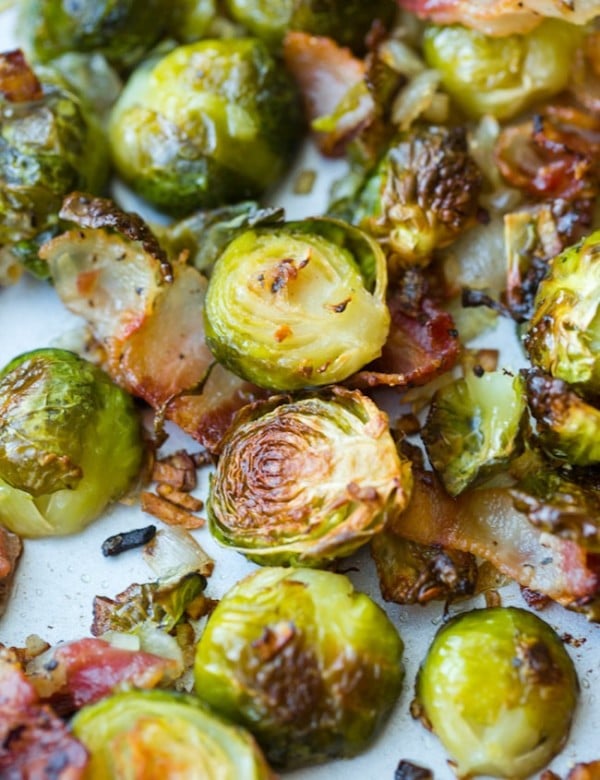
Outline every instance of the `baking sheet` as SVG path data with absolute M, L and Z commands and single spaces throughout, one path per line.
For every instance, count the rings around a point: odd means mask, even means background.
M 113 559 L 102 557 L 100 544 L 108 535 L 147 524 L 152 520 L 136 506 L 116 505 L 86 531 L 72 537 L 27 541 L 8 613 L 0 621 L 0 643 L 22 645 L 29 634 L 35 633 L 52 643 L 88 635 L 92 617 L 92 601 L 95 594 L 113 596 L 132 583 L 154 579 L 137 550 Z M 403 692 L 383 733 L 370 750 L 359 757 L 285 774 L 292 780 L 392 780 L 399 760 L 409 760 L 431 769 L 438 780 L 451 780 L 453 774 L 438 740 L 410 717 L 409 707 L 413 694 L 415 674 L 442 619 L 442 606 L 438 604 L 424 608 L 383 604 L 368 553 L 362 553 L 349 560 L 350 576 L 356 587 L 368 593 L 383 606 L 399 630 L 405 643 L 406 678 Z M 68 346 L 80 330 L 81 322 L 65 310 L 50 286 L 25 277 L 14 287 L 0 290 L 0 366 L 23 351 L 44 346 Z M 582 689 L 571 737 L 564 751 L 550 766 L 563 777 L 574 763 L 600 758 L 600 653 L 600 627 L 555 605 L 541 614 L 560 634 L 569 634 L 579 642 L 566 646 L 576 664 Z M 325 208 L 329 183 L 344 172 L 343 163 L 324 162 L 310 145 L 306 146 L 284 189 L 272 195 L 272 203 L 285 206 L 290 219 L 319 214 Z M 197 540 L 218 561 L 207 591 L 212 598 L 220 597 L 238 580 L 256 567 L 239 555 L 216 545 L 207 529 L 196 532 Z M 492 347 L 501 347 L 504 364 L 518 365 L 522 360 L 511 325 L 505 322 L 484 340 Z M 298 173 L 308 168 L 318 170 L 317 185 L 310 195 L 294 196 L 290 190 Z M 14 11 L 0 13 L 0 50 L 15 48 Z M 172 428 L 166 451 L 186 446 L 193 452 L 198 446 Z M 511 586 L 501 590 L 503 603 L 525 606 L 517 587 Z M 119 185 L 114 192 L 125 208 L 140 208 L 139 202 Z M 205 497 L 208 471 L 200 471 L 198 496 Z

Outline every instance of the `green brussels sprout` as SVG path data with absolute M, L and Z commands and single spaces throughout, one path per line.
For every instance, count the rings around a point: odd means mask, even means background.
M 384 611 L 364 594 L 355 592 L 348 577 L 315 569 L 263 568 L 242 580 L 223 598 L 211 616 L 197 647 L 195 667 L 195 688 L 197 695 L 221 714 L 252 730 L 272 764 L 284 767 L 320 762 L 329 758 L 354 756 L 367 747 L 385 720 L 399 694 L 403 677 L 402 657 L 403 643 Z
M 216 263 L 209 284 L 204 311 L 207 342 L 216 358 L 234 373 L 260 386 L 278 390 L 291 390 L 340 382 L 377 357 L 388 335 L 390 316 L 385 300 L 387 275 L 384 255 L 376 242 L 359 230 L 336 220 L 321 218 L 288 223 L 245 231 L 229 244 Z
M 534 311 L 525 340 L 525 345 L 533 363 L 547 373 L 574 386 L 583 395 L 600 396 L 600 230 L 551 259 L 546 277 L 539 285 L 534 304 Z
M 501 370 L 479 375 L 473 372 L 442 387 L 435 393 L 427 419 L 422 431 L 422 437 L 432 465 L 438 472 L 447 491 L 454 497 L 475 481 L 479 481 L 503 469 L 506 464 L 521 451 L 522 443 L 521 431 L 526 406 L 524 378 Z
M 410 462 L 400 458 L 389 430 L 387 416 L 369 399 L 357 391 L 333 388 L 320 394 L 295 398 L 277 397 L 245 407 L 236 416 L 224 440 L 216 472 L 212 478 L 207 508 L 211 531 L 218 540 L 262 564 L 319 566 L 336 558 L 349 555 L 383 529 L 389 517 L 401 513 L 408 500 L 412 483 Z
M 434 250 L 449 245 L 467 228 L 475 224 L 480 208 L 478 200 L 483 181 L 482 175 L 473 158 L 469 155 L 465 129 L 461 127 L 452 128 L 433 127 L 404 133 L 391 145 L 374 172 L 368 178 L 358 196 L 352 217 L 353 222 L 383 242 L 390 262 L 402 266 L 428 263 Z
M 37 60 L 45 62 L 68 52 L 96 52 L 104 55 L 111 63 L 120 68 L 130 67 L 140 60 L 160 37 L 168 19 L 170 11 L 169 6 L 161 0 L 71 0 L 21 0 L 18 27 L 20 37 L 27 41 L 28 50 Z
M 220 13 L 220 0 L 173 0 L 168 27 L 168 33 L 181 43 L 190 43 L 206 38 L 215 38 L 239 36 L 243 31 L 233 22 Z
M 105 187 L 108 173 L 108 147 L 98 122 L 87 104 L 73 92 L 55 70 L 39 67 L 35 73 L 29 68 L 20 51 L 0 55 L 6 72 L 22 85 L 21 94 L 16 95 L 2 89 L 2 76 L 0 76 L 0 246 L 33 272 L 43 277 L 49 274 L 37 257 L 39 246 L 59 231 L 58 213 L 64 196 L 78 187 L 97 193 Z
M 529 407 L 536 422 L 537 441 L 544 450 L 553 457 L 567 462 L 575 466 L 588 466 L 600 463 L 600 410 L 587 403 L 564 382 L 532 369 L 527 375 L 527 390 Z
M 523 609 L 498 607 L 465 613 L 449 621 L 436 635 L 417 677 L 417 699 L 426 720 L 456 762 L 457 776 L 486 775 L 508 778 L 524 778 L 543 768 L 565 743 L 578 696 L 578 683 L 574 666 L 559 637 L 550 626 L 533 614 Z
M 140 468 L 143 454 L 141 430 L 137 414 L 130 397 L 111 382 L 101 369 L 72 353 L 57 349 L 41 349 L 18 356 L 0 372 L 0 522 L 20 535 L 30 537 L 69 534 L 81 529 L 99 515 L 109 502 L 123 494 Z
M 295 86 L 285 72 L 275 61 L 261 42 L 253 39 L 205 40 L 175 49 L 163 57 L 147 61 L 133 73 L 114 108 L 109 129 L 109 138 L 114 162 L 120 175 L 143 197 L 161 209 L 175 215 L 185 215 L 198 208 L 208 208 L 259 196 L 280 177 L 289 162 L 302 133 L 301 109 Z
M 81 709 L 72 722 L 73 733 L 89 750 L 90 760 L 85 772 L 86 780 L 122 779 L 131 777 L 148 778 L 221 778 L 225 780 L 274 780 L 274 776 L 253 739 L 246 731 L 225 721 L 209 711 L 195 697 L 153 690 L 117 693 Z
M 488 114 L 504 119 L 514 116 L 535 102 L 558 93 L 567 86 L 575 52 L 584 35 L 580 28 L 558 20 L 546 19 L 528 34 L 494 37 L 459 25 L 445 26 L 429 25 L 425 31 L 423 43 L 425 60 L 429 66 L 439 70 L 443 85 L 454 100 L 469 116 L 478 118 Z
M 276 48 L 280 46 L 287 31 L 292 30 L 330 37 L 342 44 L 361 51 L 365 50 L 365 39 L 373 22 L 377 19 L 387 25 L 393 20 L 395 12 L 394 3 L 389 0 L 375 0 L 367 4 L 362 0 L 225 0 L 225 6 L 232 18 L 243 25 L 254 35 L 267 42 L 269 46 Z

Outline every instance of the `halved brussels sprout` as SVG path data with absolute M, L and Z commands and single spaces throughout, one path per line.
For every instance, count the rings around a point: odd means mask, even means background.
M 64 195 L 78 188 L 100 193 L 108 177 L 108 148 L 97 119 L 86 102 L 78 97 L 54 69 L 38 67 L 34 73 L 18 50 L 0 56 L 4 77 L 0 74 L 0 248 L 39 276 L 47 276 L 47 270 L 37 257 L 38 248 L 47 239 L 55 235 L 59 228 L 58 214 Z
M 31 537 L 69 534 L 81 529 L 99 515 L 109 502 L 123 494 L 139 470 L 142 461 L 143 447 L 140 423 L 132 401 L 128 395 L 114 384 L 102 370 L 72 353 L 57 349 L 41 349 L 18 356 L 0 372 L 0 522 L 18 534 Z
M 433 729 L 457 764 L 458 776 L 489 775 L 498 777 L 525 778 L 542 769 L 565 744 L 578 696 L 578 683 L 574 666 L 559 637 L 550 626 L 533 614 L 522 609 L 499 607 L 465 613 L 449 621 L 437 634 L 418 675 L 416 693 L 427 725 Z
M 435 393 L 422 435 L 431 463 L 439 474 L 448 492 L 456 496 L 470 484 L 502 469 L 510 459 L 519 454 L 522 446 L 521 430 L 526 406 L 525 395 L 525 385 L 523 377 L 502 370 L 478 375 L 472 372 L 441 388 Z
M 72 728 L 75 735 L 89 750 L 90 761 L 85 773 L 86 780 L 124 779 L 132 777 L 169 779 L 204 780 L 211 778 L 222 780 L 274 780 L 274 776 L 253 739 L 246 731 L 225 721 L 210 711 L 194 697 L 158 691 L 131 691 L 113 695 L 82 709 L 74 718 Z
M 472 117 L 480 117 L 489 114 L 501 119 L 514 116 L 537 101 L 560 92 L 567 86 L 575 52 L 583 37 L 582 29 L 559 20 L 546 19 L 528 34 L 495 37 L 458 25 L 440 26 L 430 25 L 424 32 L 424 56 L 429 66 L 439 70 L 443 85 L 457 103 Z
M 209 284 L 204 311 L 207 343 L 218 360 L 235 373 L 262 387 L 279 390 L 291 390 L 340 382 L 379 355 L 388 335 L 390 316 L 385 300 L 387 277 L 385 258 L 377 243 L 358 229 L 333 219 L 316 218 L 246 231 L 229 244 L 216 263 Z
M 372 175 L 368 178 L 359 195 L 352 216 L 352 221 L 380 240 L 385 247 L 389 264 L 403 266 L 429 263 L 434 250 L 449 245 L 469 227 L 475 224 L 480 208 L 478 198 L 484 179 L 473 158 L 469 155 L 465 128 L 432 127 L 404 133 L 392 143 Z
M 548 273 L 539 286 L 534 304 L 534 311 L 525 340 L 526 348 L 533 363 L 544 371 L 572 385 L 584 395 L 598 396 L 600 392 L 600 230 L 555 257 L 550 263 Z
M 272 47 L 279 47 L 287 31 L 292 30 L 302 31 L 332 38 L 342 44 L 358 50 L 364 50 L 366 46 L 365 40 L 372 25 L 376 18 L 385 25 L 390 23 L 394 18 L 395 6 L 391 0 L 373 0 L 367 3 L 362 0 L 226 0 L 225 5 L 232 18 L 243 25 L 254 35 L 264 40 Z
M 260 41 L 252 39 L 205 40 L 175 49 L 163 57 L 147 61 L 133 73 L 114 108 L 109 131 L 113 159 L 119 173 L 142 197 L 167 212 L 182 215 L 203 207 L 213 207 L 260 195 L 283 174 L 300 138 L 303 125 L 299 100 L 294 84 Z
M 241 581 L 223 598 L 211 616 L 198 645 L 195 665 L 196 693 L 221 714 L 243 724 L 254 733 L 272 764 L 287 767 L 323 761 L 329 758 L 353 756 L 367 747 L 385 720 L 399 694 L 403 677 L 402 657 L 403 643 L 384 611 L 364 594 L 355 592 L 348 577 L 314 569 L 262 568 Z
M 80 0 L 68 2 L 61 0 L 22 0 L 19 15 L 19 31 L 35 58 L 41 61 L 47 61 L 68 52 L 97 52 L 103 54 L 111 62 L 120 67 L 130 67 L 140 60 L 143 56 L 160 37 L 170 14 L 170 6 L 161 0 Z
M 216 472 L 212 478 L 207 509 L 212 532 L 217 539 L 259 563 L 319 566 L 335 558 L 349 555 L 382 530 L 390 516 L 399 514 L 407 504 L 412 484 L 410 462 L 400 458 L 389 430 L 387 416 L 359 392 L 333 388 L 316 395 L 297 398 L 279 397 L 245 407 L 236 417 L 224 441 Z

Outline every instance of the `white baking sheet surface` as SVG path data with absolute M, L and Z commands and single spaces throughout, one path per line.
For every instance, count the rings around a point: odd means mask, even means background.
M 71 537 L 26 542 L 10 607 L 0 622 L 0 643 L 22 645 L 29 634 L 37 634 L 52 643 L 88 635 L 92 617 L 92 601 L 95 594 L 113 596 L 133 582 L 151 581 L 154 577 L 137 550 L 112 559 L 102 557 L 100 545 L 109 535 L 153 522 L 137 507 L 115 506 L 84 532 Z M 454 778 L 441 744 L 408 714 L 413 693 L 415 674 L 442 619 L 442 605 L 407 608 L 392 604 L 383 605 L 404 639 L 406 678 L 403 692 L 383 733 L 370 750 L 358 757 L 286 774 L 291 780 L 392 780 L 399 760 L 409 760 L 430 768 L 438 780 Z M 574 763 L 600 758 L 600 626 L 588 623 L 584 617 L 553 606 L 541 614 L 560 634 L 568 634 L 580 641 L 567 647 L 577 667 L 581 684 L 581 697 L 569 743 L 550 766 L 563 777 Z M 24 277 L 17 286 L 0 290 L 0 367 L 24 350 L 66 343 L 81 323 L 63 308 L 50 286 Z M 326 203 L 329 183 L 343 171 L 342 163 L 326 163 L 307 145 L 289 181 L 293 183 L 296 173 L 310 167 L 319 171 L 315 189 L 309 196 L 293 196 L 289 186 L 272 199 L 276 204 L 285 206 L 290 219 L 321 213 Z M 196 533 L 199 543 L 218 561 L 207 592 L 213 598 L 220 598 L 231 586 L 255 567 L 242 557 L 215 544 L 206 529 Z M 348 572 L 355 585 L 383 604 L 369 556 L 365 552 L 348 562 L 358 570 Z M 520 361 L 511 326 L 506 323 L 487 340 L 490 346 L 502 348 L 504 360 Z M 0 50 L 15 48 L 14 11 L 0 13 Z M 516 586 L 501 590 L 503 604 L 525 605 Z M 193 452 L 198 446 L 175 431 L 166 446 L 173 450 L 187 445 Z M 115 191 L 126 208 L 139 208 L 138 202 L 118 186 Z M 200 497 L 206 494 L 207 470 L 201 471 Z

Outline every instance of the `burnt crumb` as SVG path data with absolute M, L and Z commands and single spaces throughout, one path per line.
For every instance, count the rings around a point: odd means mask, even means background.
M 156 526 L 152 525 L 146 527 L 116 534 L 108 538 L 103 542 L 101 547 L 103 555 L 106 557 L 118 555 L 128 550 L 142 546 L 151 540 L 156 534 Z
M 524 600 L 529 607 L 538 611 L 543 610 L 551 601 L 548 597 L 538 592 L 526 587 L 521 587 L 521 594 Z
M 585 644 L 587 640 L 585 637 L 573 637 L 570 633 L 566 632 L 560 635 L 562 641 L 570 646 L 574 648 L 578 648 Z
M 400 760 L 394 774 L 394 780 L 433 780 L 433 773 L 429 769 L 406 760 Z
M 480 365 L 478 364 L 473 367 L 473 374 L 479 378 L 483 377 L 483 376 L 485 372 L 484 368 Z

